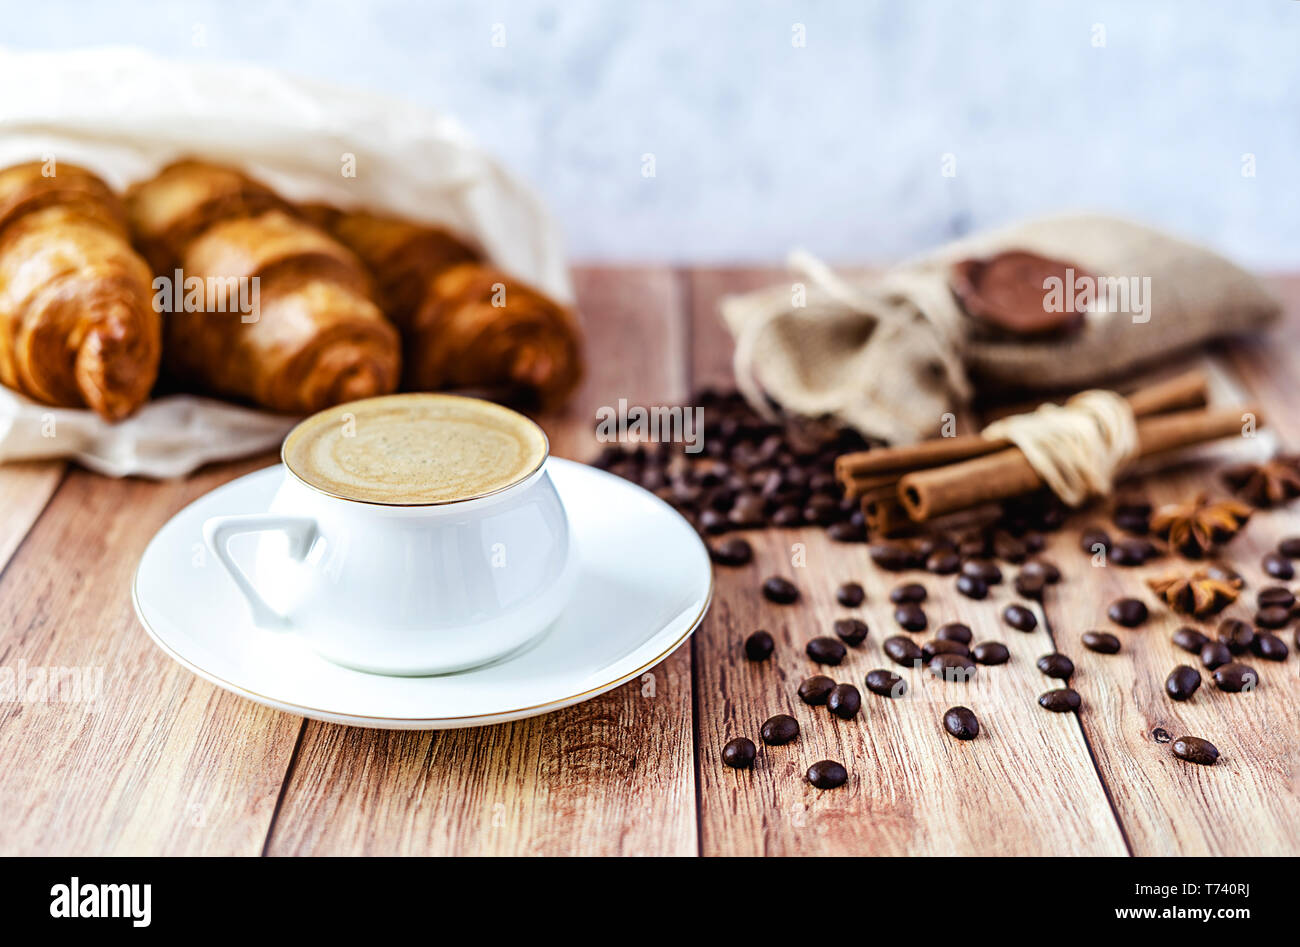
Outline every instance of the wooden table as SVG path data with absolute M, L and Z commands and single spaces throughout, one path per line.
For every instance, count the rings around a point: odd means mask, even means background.
M 1123 588 L 1152 601 L 1140 579 L 1165 563 L 1136 570 L 1089 567 L 1076 542 L 1082 516 L 1053 538 L 1047 554 L 1063 566 L 1067 579 L 1049 592 L 1037 633 L 1011 632 L 996 616 L 1014 594 L 1005 584 L 984 604 L 956 597 L 948 580 L 929 576 L 931 623 L 962 619 L 983 639 L 1003 639 L 1014 653 L 1007 667 L 984 669 L 970 685 L 914 680 L 914 699 L 889 701 L 864 692 L 864 713 L 847 723 L 798 702 L 793 689 L 812 670 L 801 645 L 845 614 L 832 595 L 842 580 L 864 583 L 871 636 L 834 674 L 859 685 L 867 669 L 890 666 L 879 645 L 894 630 L 886 593 L 900 579 L 873 568 L 862 545 L 831 545 L 820 530 L 756 532 L 753 567 L 720 571 L 713 610 L 689 644 L 644 677 L 590 702 L 538 718 L 489 728 L 432 733 L 352 729 L 300 719 L 237 698 L 191 675 L 156 649 L 136 620 L 129 599 L 130 578 L 148 539 L 177 510 L 219 484 L 271 462 L 264 457 L 215 467 L 178 482 L 115 481 L 52 462 L 0 467 L 0 669 L 70 667 L 102 672 L 102 694 L 96 705 L 32 701 L 0 703 L 0 853 L 363 854 L 1295 854 L 1300 851 L 1300 719 L 1295 652 L 1284 665 L 1253 660 L 1263 679 L 1256 693 L 1230 696 L 1207 684 L 1188 704 L 1173 704 L 1161 692 L 1168 669 L 1191 658 L 1168 643 L 1175 620 L 1160 609 L 1141 631 L 1119 631 L 1125 650 L 1114 658 L 1092 654 L 1078 644 L 1082 631 L 1106 626 L 1105 607 Z M 673 403 L 695 385 L 729 383 L 730 343 L 715 314 L 718 296 L 782 278 L 777 270 L 580 268 L 575 275 L 590 337 L 590 377 L 566 415 L 545 421 L 558 455 L 590 459 L 595 410 L 600 405 Z M 1300 446 L 1300 277 L 1274 280 L 1289 319 L 1268 338 L 1217 347 L 1213 358 L 1264 405 L 1283 444 Z M 763 749 L 753 772 L 733 772 L 720 765 L 720 746 L 778 712 L 792 712 L 804 725 L 802 738 L 787 747 Z M 1230 550 L 1254 588 L 1263 583 L 1258 558 L 1282 535 L 1300 533 L 1300 506 L 1258 516 Z M 1050 684 L 1033 666 L 1054 645 L 1075 658 L 1082 715 L 1046 713 L 1034 701 Z M 1182 763 L 1152 736 L 1158 730 L 1209 737 L 1224 754 L 1212 769 Z M 984 731 L 972 744 L 955 742 L 939 729 L 941 710 L 958 702 L 977 709 Z M 853 774 L 846 788 L 821 793 L 801 779 L 807 765 L 825 756 L 842 761 Z M 760 579 L 775 572 L 795 577 L 805 596 L 798 607 L 773 606 L 755 595 Z M 1151 485 L 1155 500 L 1180 498 L 1213 478 L 1193 468 Z M 744 661 L 739 643 L 758 626 L 773 631 L 778 654 L 762 666 Z M 806 568 L 789 566 L 793 543 L 806 544 Z M 1227 613 L 1249 617 L 1254 597 Z

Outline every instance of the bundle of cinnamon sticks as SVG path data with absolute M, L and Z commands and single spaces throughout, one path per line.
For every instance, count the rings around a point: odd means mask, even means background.
M 1008 441 L 973 435 L 940 438 L 909 446 L 850 453 L 838 457 L 835 472 L 848 497 L 860 499 L 868 527 L 877 534 L 894 533 L 914 524 L 1042 489 L 1043 482 L 1020 450 Z M 1139 459 L 1241 433 L 1244 414 L 1252 413 L 1258 425 L 1263 422 L 1257 407 L 1207 409 L 1207 381 L 1202 372 L 1192 371 L 1140 388 L 1125 397 L 1137 421 Z

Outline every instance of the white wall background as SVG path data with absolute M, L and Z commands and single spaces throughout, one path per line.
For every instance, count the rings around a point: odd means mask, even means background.
M 1259 267 L 1300 267 L 1300 2 L 1208 0 L 813 2 L 594 0 L 490 0 L 486 2 L 223 0 L 155 3 L 0 0 L 0 44 L 24 49 L 134 44 L 177 58 L 245 60 L 393 94 L 450 110 L 546 197 L 567 232 L 571 254 L 583 259 L 776 260 L 797 243 L 834 260 L 883 260 L 904 255 L 968 230 L 1032 213 L 1074 206 L 1118 210 L 1199 238 Z M 942 155 L 955 155 L 956 176 L 941 174 Z M 1255 155 L 1256 176 L 1242 176 L 1243 154 Z M 641 174 L 645 153 L 655 155 L 655 178 Z M 792 45 L 794 24 L 805 26 L 806 47 Z

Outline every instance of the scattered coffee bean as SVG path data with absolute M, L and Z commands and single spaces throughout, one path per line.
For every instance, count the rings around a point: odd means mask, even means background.
M 1210 639 L 1200 631 L 1189 626 L 1182 626 L 1172 634 L 1172 642 L 1181 649 L 1191 653 L 1199 654 L 1201 650 Z
M 805 649 L 807 656 L 817 663 L 828 665 L 837 665 L 841 663 L 847 652 L 845 645 L 838 639 L 826 636 L 822 636 L 811 639 L 807 644 Z
M 934 656 L 928 663 L 928 668 L 933 675 L 943 680 L 951 682 L 967 682 L 975 675 L 976 665 L 969 657 L 957 654 L 948 654 L 942 653 Z
M 956 589 L 966 597 L 977 600 L 982 600 L 988 596 L 988 586 L 983 580 L 963 573 L 956 578 Z
M 768 719 L 763 725 L 760 733 L 762 741 L 769 745 L 783 745 L 791 742 L 798 737 L 800 730 L 798 722 L 791 716 L 784 714 L 778 714 Z
M 1233 654 L 1242 654 L 1249 650 L 1255 636 L 1255 630 L 1249 623 L 1234 619 L 1226 619 L 1219 626 L 1217 632 L 1217 638 L 1225 644 Z
M 1253 690 L 1258 685 L 1258 673 L 1248 665 L 1238 662 L 1231 662 L 1214 669 L 1213 676 L 1216 686 L 1221 690 L 1234 693 Z
M 1028 599 L 1041 602 L 1044 594 L 1045 582 L 1041 576 L 1027 575 L 1022 572 L 1015 579 L 1013 585 L 1016 592 L 1021 596 Z
M 969 648 L 960 642 L 941 639 L 933 639 L 922 646 L 922 657 L 927 662 L 937 654 L 955 654 L 969 656 Z
M 840 763 L 829 760 L 821 760 L 809 767 L 806 774 L 808 782 L 816 788 L 826 790 L 840 787 L 848 780 L 848 772 Z
M 956 706 L 947 710 L 943 717 L 943 725 L 946 731 L 956 739 L 966 741 L 975 739 L 979 732 L 979 723 L 974 713 L 969 709 L 963 706 Z
M 1116 511 L 1113 520 L 1114 525 L 1128 533 L 1138 535 L 1145 535 L 1149 530 L 1149 512 L 1144 514 L 1126 511 Z
M 1094 554 L 1099 551 L 1097 547 L 1103 547 L 1100 551 L 1105 552 L 1111 546 L 1111 540 L 1106 531 L 1096 527 L 1091 527 L 1083 531 L 1080 537 L 1080 547 L 1082 551 L 1090 555 Z
M 1294 536 L 1282 539 L 1279 543 L 1277 549 L 1278 553 L 1283 556 L 1290 559 L 1295 559 L 1300 558 L 1300 536 Z
M 791 604 L 798 600 L 800 596 L 799 589 L 790 581 L 780 576 L 772 576 L 765 580 L 762 586 L 762 593 L 769 601 L 779 604 Z
M 835 682 L 830 678 L 822 675 L 815 675 L 804 680 L 799 686 L 798 695 L 805 704 L 815 706 L 824 705 L 829 695 L 835 686 Z
M 899 635 L 887 638 L 883 644 L 883 649 L 888 657 L 896 663 L 902 665 L 911 665 L 915 662 L 922 659 L 922 652 L 912 639 Z
M 791 505 L 779 507 L 773 514 L 771 520 L 772 525 L 781 528 L 795 527 L 803 524 L 802 513 L 798 507 Z
M 980 664 L 989 665 L 1000 665 L 1005 663 L 1009 660 L 1010 654 L 1006 646 L 999 642 L 983 642 L 974 646 L 971 653 L 974 660 Z
M 1053 712 L 1073 712 L 1079 710 L 1081 703 L 1081 697 L 1075 690 L 1068 688 L 1046 691 L 1037 699 L 1041 707 Z
M 719 565 L 734 567 L 742 566 L 752 561 L 753 551 L 749 542 L 743 538 L 733 537 L 720 542 L 710 548 L 710 556 L 713 562 Z
M 1291 619 L 1291 610 L 1278 606 L 1270 606 L 1259 610 L 1254 617 L 1255 624 L 1263 628 L 1276 629 L 1285 627 Z
M 1022 605 L 1014 603 L 1007 606 L 1003 612 L 1003 619 L 1007 624 L 1016 629 L 1025 632 L 1031 632 L 1037 625 L 1037 618 L 1030 609 Z
M 928 571 L 935 574 L 947 575 L 957 572 L 960 567 L 961 561 L 960 557 L 955 551 L 948 549 L 933 552 L 926 560 L 925 566 Z
M 1284 586 L 1267 586 L 1259 590 L 1256 597 L 1258 606 L 1262 608 L 1276 607 L 1288 610 L 1293 609 L 1297 603 L 1294 593 L 1288 588 Z
M 1002 582 L 1002 573 L 999 567 L 991 561 L 975 559 L 970 559 L 963 563 L 961 570 L 962 574 L 968 576 L 979 579 L 987 585 L 995 585 Z
M 860 693 L 853 684 L 843 683 L 837 685 L 829 694 L 827 700 L 827 707 L 837 717 L 847 720 L 857 715 L 861 704 Z
M 913 562 L 913 552 L 905 544 L 889 542 L 870 545 L 869 554 L 873 562 L 879 567 L 887 571 L 902 571 L 910 568 Z
M 896 604 L 917 603 L 926 600 L 927 594 L 926 587 L 918 583 L 907 583 L 890 590 L 890 601 Z
M 751 767 L 756 757 L 756 746 L 750 739 L 742 737 L 738 737 L 727 742 L 722 751 L 722 760 L 726 766 L 736 769 L 747 769 Z
M 1111 564 L 1123 567 L 1134 567 L 1142 565 L 1157 554 L 1157 549 L 1149 540 L 1129 538 L 1117 541 L 1110 546 L 1108 552 L 1108 559 Z
M 1115 623 L 1125 627 L 1136 627 L 1146 622 L 1148 618 L 1148 608 L 1142 601 L 1131 598 L 1121 598 L 1112 602 L 1108 608 L 1108 617 Z
M 848 582 L 839 586 L 836 594 L 837 602 L 847 608 L 855 608 L 861 605 L 865 599 L 865 593 L 863 587 L 857 582 Z
M 1232 661 L 1232 655 L 1227 645 L 1220 641 L 1207 641 L 1200 651 L 1200 658 L 1204 667 L 1210 670 L 1214 670 Z
M 973 637 L 972 631 L 966 624 L 958 622 L 951 622 L 943 625 L 936 631 L 936 638 L 943 640 L 958 642 L 965 645 L 969 645 Z
M 1168 695 L 1171 699 L 1181 702 L 1190 699 L 1202 683 L 1201 674 L 1196 669 L 1186 665 L 1178 665 L 1168 676 L 1165 682 L 1165 688 Z
M 894 617 L 897 623 L 906 630 L 916 632 L 924 630 L 927 626 L 927 616 L 920 606 L 911 602 L 899 605 L 895 610 Z
M 857 646 L 865 640 L 868 634 L 868 626 L 859 619 L 841 619 L 835 621 L 833 627 L 834 633 L 848 645 Z
M 1189 762 L 1201 765 L 1213 765 L 1219 757 L 1219 752 L 1213 744 L 1201 738 L 1185 736 L 1174 741 L 1172 748 L 1175 755 L 1179 758 Z
M 1035 664 L 1041 672 L 1050 677 L 1068 681 L 1073 674 L 1075 669 L 1072 660 L 1062 653 L 1051 653 L 1040 657 Z
M 1289 559 L 1277 553 L 1268 553 L 1262 559 L 1261 566 L 1268 575 L 1279 580 L 1288 581 L 1294 578 L 1295 571 Z
M 1048 561 L 1040 559 L 1033 559 L 1026 562 L 1020 570 L 1020 575 L 1036 575 L 1041 577 L 1047 585 L 1059 584 L 1061 574 L 1057 566 Z
M 1087 631 L 1082 636 L 1082 642 L 1089 650 L 1103 654 L 1112 655 L 1118 653 L 1121 649 L 1121 642 L 1115 635 L 1100 631 Z
M 770 633 L 764 630 L 759 630 L 747 637 L 744 644 L 746 656 L 750 661 L 765 661 L 774 651 L 774 640 Z
M 1276 635 L 1266 632 L 1257 634 L 1252 642 L 1252 651 L 1258 658 L 1274 661 L 1283 661 L 1287 658 L 1289 650 L 1284 641 Z
M 868 690 L 877 695 L 891 698 L 904 696 L 907 691 L 907 685 L 905 680 L 892 672 L 882 669 L 876 669 L 866 675 L 865 684 Z
M 866 529 L 863 525 L 852 521 L 839 521 L 831 524 L 827 529 L 827 534 L 829 538 L 837 542 L 850 543 L 864 542 L 867 537 Z

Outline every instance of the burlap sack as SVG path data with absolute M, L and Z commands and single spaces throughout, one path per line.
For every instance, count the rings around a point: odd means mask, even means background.
M 959 240 L 865 281 L 848 282 L 806 255 L 792 255 L 792 264 L 801 273 L 790 283 L 723 300 L 721 314 L 736 340 L 735 366 L 738 385 L 757 406 L 765 396 L 799 414 L 832 416 L 869 436 L 904 444 L 938 434 L 945 415 L 968 400 L 974 388 L 1075 389 L 1095 385 L 1216 336 L 1256 330 L 1275 320 L 1281 309 L 1256 277 L 1209 250 L 1127 221 L 1101 216 L 1058 216 L 1020 223 Z M 1150 291 L 1143 298 L 1145 312 L 1108 310 L 1104 303 L 1083 313 L 1081 327 L 1067 335 L 1029 339 L 992 331 L 964 311 L 952 289 L 954 263 L 1019 250 L 1072 263 L 1097 279 L 1135 280 Z

